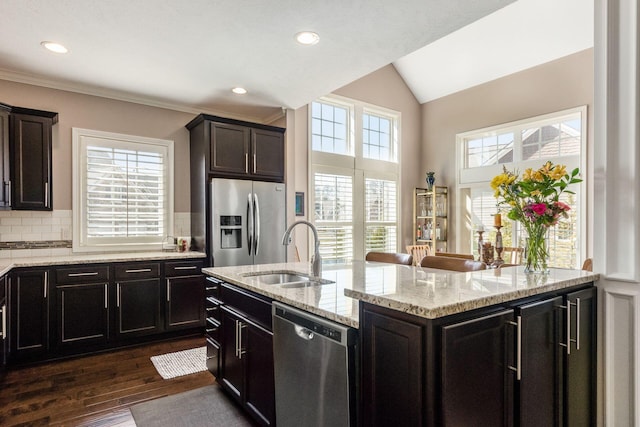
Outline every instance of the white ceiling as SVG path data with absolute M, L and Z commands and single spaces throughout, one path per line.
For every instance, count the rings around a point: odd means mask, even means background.
M 587 11 L 586 0 L 520 0 L 506 7 L 512 0 L 319 0 L 302 2 L 298 0 L 118 0 L 98 1 L 76 0 L 1 0 L 0 5 L 0 79 L 10 80 L 105 96 L 185 111 L 218 113 L 266 122 L 284 107 L 297 108 L 390 63 L 395 65 L 421 103 L 588 47 L 593 45 L 593 6 Z M 299 46 L 292 37 L 300 30 L 312 30 L 320 33 L 320 43 L 310 47 Z M 40 46 L 42 40 L 53 40 L 66 45 L 72 51 L 66 55 L 51 54 Z M 244 85 L 250 92 L 243 96 L 232 95 L 230 88 Z
M 447 95 L 593 47 L 594 43 L 594 2 L 589 0 L 519 0 L 394 62 L 395 66 L 420 103 L 424 103 Z

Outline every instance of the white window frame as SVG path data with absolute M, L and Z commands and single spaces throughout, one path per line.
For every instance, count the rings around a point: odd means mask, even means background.
M 336 105 L 348 109 L 349 114 L 347 135 L 349 139 L 347 143 L 351 154 L 347 155 L 313 151 L 311 139 L 311 123 L 312 119 L 311 102 L 308 106 L 308 160 L 310 165 L 308 178 L 309 186 L 308 192 L 310 196 L 309 205 L 309 221 L 315 223 L 314 215 L 315 199 L 314 176 L 316 172 L 337 174 L 353 176 L 353 213 L 353 259 L 360 260 L 364 259 L 365 253 L 365 232 L 367 224 L 364 217 L 364 190 L 365 178 L 392 180 L 397 183 L 396 240 L 396 251 L 400 250 L 401 242 L 402 218 L 400 214 L 400 208 L 402 204 L 402 191 L 400 177 L 401 166 L 399 153 L 401 144 L 400 138 L 401 132 L 401 114 L 397 111 L 336 95 L 329 95 L 315 101 Z M 362 113 L 372 114 L 392 119 L 391 138 L 392 152 L 395 156 L 395 161 L 387 161 L 363 158 L 362 139 Z
M 464 211 L 467 207 L 462 190 L 477 188 L 489 188 L 489 184 L 492 178 L 503 172 L 503 164 L 499 164 L 465 169 L 464 147 L 465 141 L 471 138 L 481 136 L 488 136 L 513 131 L 516 136 L 522 129 L 554 123 L 579 115 L 581 120 L 581 132 L 580 155 L 572 156 L 557 156 L 526 161 L 518 161 L 520 174 L 528 167 L 536 169 L 542 165 L 542 161 L 549 160 L 555 164 L 565 164 L 570 171 L 579 166 L 581 173 L 582 181 L 579 185 L 580 196 L 579 200 L 578 231 L 579 235 L 578 260 L 586 258 L 587 246 L 587 133 L 588 126 L 587 119 L 587 106 L 581 106 L 573 108 L 546 114 L 503 124 L 465 132 L 456 135 L 456 191 L 458 203 L 456 203 L 457 231 L 455 246 L 458 252 L 469 251 L 467 231 L 472 230 L 475 224 L 469 224 Z M 514 146 L 514 156 L 521 152 L 521 140 L 519 145 Z M 473 236 L 470 243 L 472 246 L 477 236 Z M 510 168 L 509 164 L 505 165 Z
M 174 221 L 174 141 L 79 128 L 72 128 L 72 158 L 73 234 L 72 247 L 73 252 L 112 252 L 154 250 L 161 250 L 163 241 L 173 233 Z M 164 208 L 164 231 L 162 236 L 133 239 L 115 238 L 87 239 L 86 194 L 86 148 L 92 142 L 106 141 L 108 146 L 138 150 L 144 149 L 145 146 L 153 151 L 161 151 L 166 160 Z

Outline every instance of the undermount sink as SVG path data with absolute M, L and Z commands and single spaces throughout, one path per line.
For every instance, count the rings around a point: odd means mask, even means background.
M 244 274 L 243 277 L 255 277 L 261 284 L 272 285 L 280 285 L 281 287 L 292 288 L 297 288 L 321 285 L 332 283 L 332 281 L 324 279 L 293 272 L 285 272 L 253 273 Z

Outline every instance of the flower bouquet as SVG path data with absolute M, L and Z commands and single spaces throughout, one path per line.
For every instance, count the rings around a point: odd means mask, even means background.
M 494 177 L 490 184 L 498 201 L 498 205 L 508 208 L 507 217 L 520 222 L 528 234 L 525 258 L 525 272 L 548 273 L 548 264 L 547 235 L 549 228 L 557 224 L 560 219 L 567 218 L 570 206 L 559 200 L 561 193 L 574 193 L 566 188 L 572 184 L 582 182 L 579 178 L 579 168 L 574 169 L 569 175 L 564 165 L 554 165 L 549 160 L 541 168 L 534 170 L 530 168 L 525 170 L 520 180 L 518 174 L 510 171 L 503 167 L 503 173 Z

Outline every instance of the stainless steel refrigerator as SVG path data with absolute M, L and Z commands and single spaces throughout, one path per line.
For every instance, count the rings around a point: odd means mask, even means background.
M 210 265 L 215 267 L 286 262 L 286 248 L 282 243 L 282 237 L 286 228 L 286 196 L 285 185 L 281 183 L 213 178 L 211 182 L 211 218 Z

